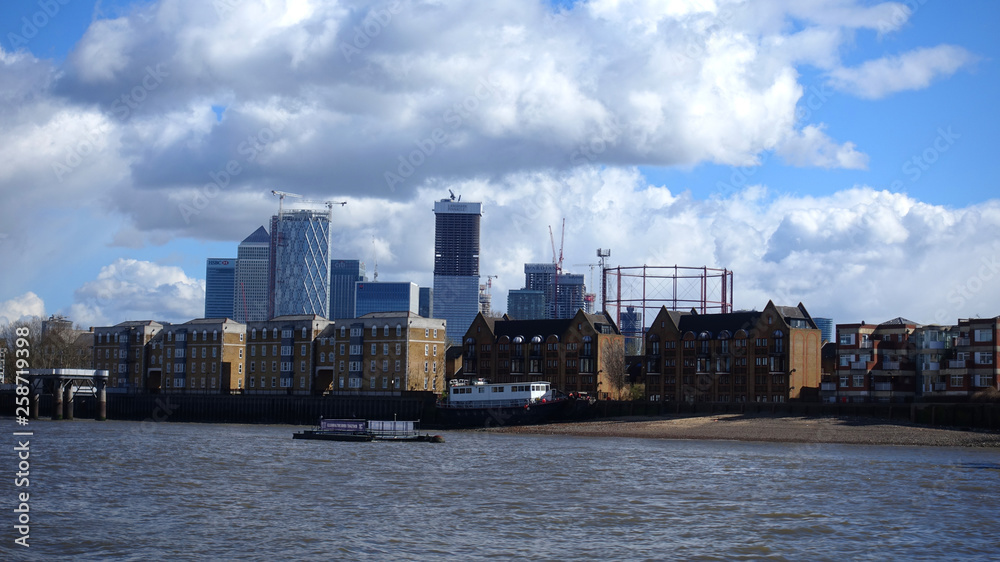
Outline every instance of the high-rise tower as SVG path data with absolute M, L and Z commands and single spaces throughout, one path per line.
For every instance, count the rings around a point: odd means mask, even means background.
M 208 258 L 206 262 L 206 293 L 204 314 L 205 318 L 232 318 L 234 301 L 233 294 L 234 289 L 235 259 L 229 258 Z
M 459 342 L 474 319 L 479 309 L 479 267 L 481 203 L 455 201 L 454 198 L 437 201 L 434 206 L 435 216 L 434 300 L 432 313 L 434 317 L 445 319 L 447 335 L 450 340 Z
M 330 283 L 330 296 L 329 319 L 343 319 L 356 318 L 356 283 L 366 281 L 366 268 L 364 263 L 358 260 L 333 260 L 331 264 Z
M 270 250 L 270 236 L 265 228 L 261 226 L 238 245 L 233 296 L 233 319 L 241 323 L 267 321 L 269 294 Z
M 329 306 L 330 242 L 330 215 L 329 211 L 295 210 L 286 209 L 272 217 L 271 243 L 273 260 L 271 290 L 273 301 L 270 317 L 286 315 L 315 314 L 328 318 Z

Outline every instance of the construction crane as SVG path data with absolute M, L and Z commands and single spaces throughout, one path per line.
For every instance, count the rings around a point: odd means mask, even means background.
M 306 199 L 301 195 L 272 189 L 271 194 L 279 197 L 279 218 L 283 213 L 283 201 L 285 197 L 291 197 L 301 199 L 303 203 L 318 204 L 324 205 L 332 216 L 332 206 L 337 205 L 345 206 L 348 202 L 344 201 L 319 201 Z
M 562 218 L 562 225 L 561 240 L 558 255 L 556 253 L 553 230 L 549 224 L 550 237 L 553 253 L 553 263 L 555 270 L 553 281 L 552 318 L 558 318 L 558 288 L 559 276 L 562 272 L 565 231 L 565 218 Z

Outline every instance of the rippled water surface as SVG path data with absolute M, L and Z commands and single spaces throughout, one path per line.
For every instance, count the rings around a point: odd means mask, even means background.
M 18 558 L 129 559 L 201 558 L 396 559 L 542 558 L 547 559 L 841 559 L 993 558 L 1000 548 L 995 529 L 1000 498 L 1000 453 L 992 450 L 524 436 L 458 432 L 444 433 L 446 443 L 347 443 L 292 440 L 293 427 L 78 421 L 31 423 L 31 548 L 12 547 L 10 508 L 5 510 L 3 551 Z M 3 505 L 13 505 L 16 490 L 5 475 Z M 8 446 L 2 464 L 12 475 L 15 461 Z

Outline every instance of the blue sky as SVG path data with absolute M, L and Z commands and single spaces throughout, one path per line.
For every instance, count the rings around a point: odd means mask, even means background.
M 755 3 L 521 0 L 487 8 L 473 2 L 435 9 L 422 2 L 359 2 L 348 8 L 318 1 L 236 2 L 225 14 L 195 0 L 69 1 L 51 16 L 35 1 L 0 8 L 2 96 L 10 102 L 0 117 L 0 143 L 9 146 L 0 187 L 11 202 L 0 227 L 0 257 L 21 272 L 0 282 L 0 317 L 63 313 L 84 324 L 119 322 L 136 315 L 178 321 L 200 314 L 206 257 L 234 257 L 238 241 L 261 225 L 276 207 L 270 188 L 350 201 L 334 239 L 336 257 L 379 261 L 380 277 L 430 284 L 431 203 L 451 189 L 486 203 L 482 272 L 496 275 L 494 300 L 502 310 L 507 289 L 520 288 L 522 263 L 551 260 L 546 227 L 567 216 L 567 263 L 590 263 L 594 248 L 612 246 L 618 264 L 708 265 L 736 270 L 736 307 L 761 307 L 769 297 L 844 321 L 902 315 L 926 322 L 1000 313 L 999 291 L 959 292 L 982 274 L 980 261 L 1000 253 L 995 164 L 1000 46 L 994 27 L 1000 14 L 997 2 L 816 0 L 791 6 L 778 0 Z M 179 212 L 231 158 L 245 170 L 190 221 Z M 396 187 L 382 180 L 436 128 L 445 127 L 449 139 Z M 292 123 L 257 161 L 242 160 L 237 143 L 270 124 L 277 115 Z M 124 120 L 115 118 L 113 101 L 141 86 L 146 70 L 163 63 L 166 75 Z M 100 146 L 65 175 L 53 174 L 54 166 L 88 141 Z M 447 111 L 471 99 L 475 107 L 450 131 Z M 601 149 L 582 164 L 570 154 L 599 140 Z M 499 88 L 476 99 L 484 78 Z M 364 45 L 346 56 L 361 32 Z

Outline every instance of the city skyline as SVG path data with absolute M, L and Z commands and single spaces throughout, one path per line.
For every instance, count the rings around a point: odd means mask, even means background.
M 432 286 L 433 262 L 429 205 L 451 191 L 484 204 L 479 282 L 491 275 L 495 307 L 503 308 L 507 290 L 520 288 L 523 264 L 552 261 L 548 229 L 566 218 L 565 271 L 587 276 L 595 247 L 614 249 L 611 265 L 720 266 L 735 271 L 735 309 L 767 301 L 804 302 L 818 317 L 875 322 L 901 315 L 925 324 L 956 317 L 994 316 L 1000 308 L 1000 207 L 992 169 L 1000 45 L 990 24 L 1000 17 L 997 3 L 821 1 L 804 6 L 769 1 L 684 3 L 514 1 L 497 7 L 457 2 L 435 11 L 418 2 L 364 3 L 339 11 L 324 3 L 84 0 L 63 5 L 32 30 L 37 2 L 7 7 L 0 15 L 0 87 L 13 110 L 0 117 L 6 166 L 0 184 L 9 201 L 0 212 L 0 257 L 13 273 L 0 279 L 0 323 L 26 315 L 62 314 L 86 327 L 145 317 L 178 322 L 204 314 L 205 258 L 232 255 L 232 246 L 279 208 L 272 189 L 288 189 L 313 200 L 342 199 L 349 205 L 334 210 L 331 227 L 337 254 L 366 260 L 376 252 L 382 276 Z

